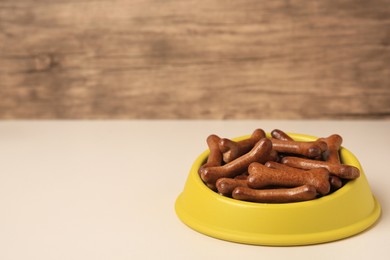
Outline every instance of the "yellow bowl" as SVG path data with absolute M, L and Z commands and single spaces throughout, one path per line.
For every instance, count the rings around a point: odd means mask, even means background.
M 192 229 L 209 236 L 224 240 L 241 243 L 258 245 L 281 246 L 306 245 L 328 242 L 348 237 L 363 231 L 373 225 L 379 217 L 381 212 L 380 204 L 372 194 L 366 177 L 360 164 L 354 155 L 342 146 L 340 153 L 342 162 L 359 168 L 361 173 L 360 177 L 346 183 L 343 187 L 329 195 L 310 201 L 280 204 L 257 203 L 241 201 L 222 196 L 208 188 L 202 181 L 198 174 L 198 168 L 208 159 L 209 149 L 202 153 L 195 161 L 191 169 L 183 191 L 176 200 L 175 207 L 176 213 L 181 220 Z M 295 140 L 304 141 L 316 140 L 316 137 L 298 134 L 290 134 Z M 236 141 L 250 137 L 244 136 L 236 139 Z

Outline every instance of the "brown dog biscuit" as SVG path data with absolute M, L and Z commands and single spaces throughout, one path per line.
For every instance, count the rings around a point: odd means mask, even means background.
M 268 203 L 284 203 L 297 202 L 311 200 L 316 198 L 317 192 L 313 186 L 307 185 L 297 187 L 293 188 L 267 189 L 258 190 L 240 186 L 235 188 L 232 193 L 232 197 L 236 199 L 253 202 Z
M 248 181 L 248 186 L 252 188 L 261 188 L 269 186 L 294 187 L 300 186 L 306 184 L 314 186 L 318 192 L 322 195 L 328 194 L 330 190 L 329 177 L 329 172 L 323 168 L 319 169 L 315 169 L 308 171 L 304 171 L 297 169 L 285 170 L 287 169 L 279 169 L 271 168 L 259 163 L 251 163 L 248 170 L 249 174 Z
M 324 168 L 328 170 L 332 174 L 344 179 L 355 179 L 360 176 L 360 172 L 358 168 L 354 166 L 341 164 L 336 164 L 323 161 L 314 160 L 302 158 L 287 156 L 289 157 L 284 157 L 281 161 L 282 163 L 292 167 L 299 168 L 306 170 L 314 169 L 319 168 Z
M 261 140 L 256 143 L 252 150 L 238 158 L 226 164 L 221 166 L 202 168 L 200 171 L 200 176 L 204 182 L 214 184 L 219 178 L 228 177 L 234 177 L 246 171 L 250 163 L 255 162 L 263 161 L 267 159 L 272 149 L 272 144 L 270 140 L 266 138 L 262 138 Z

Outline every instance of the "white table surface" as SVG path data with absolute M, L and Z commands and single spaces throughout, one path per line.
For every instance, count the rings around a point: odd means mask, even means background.
M 258 121 L 0 121 L 0 259 L 41 259 L 236 259 L 389 259 L 390 223 L 390 169 L 389 165 L 390 121 Z M 276 127 L 287 132 L 304 133 L 317 136 L 327 136 L 334 133 L 342 135 L 344 139 L 343 146 L 349 149 L 359 158 L 374 194 L 381 201 L 382 217 L 371 229 L 352 237 L 334 242 L 310 246 L 286 247 L 253 246 L 228 242 L 206 236 L 189 228 L 178 219 L 174 210 L 175 200 L 183 188 L 190 168 L 195 158 L 207 148 L 205 138 L 212 133 L 224 137 L 235 137 L 251 133 L 257 127 L 269 132 Z

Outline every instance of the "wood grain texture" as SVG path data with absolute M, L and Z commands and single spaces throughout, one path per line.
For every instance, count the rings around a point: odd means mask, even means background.
M 93 1 L 59 0 L 55 1 L 43 0 L 1 0 L 0 5 L 0 119 L 52 119 L 106 119 L 183 119 L 259 119 L 264 118 L 287 119 L 312 118 L 390 118 L 390 0 L 361 1 L 341 0 L 322 1 L 282 0 L 269 1 L 249 0 L 226 1 L 222 0 L 199 1 L 125 0 L 97 0 Z

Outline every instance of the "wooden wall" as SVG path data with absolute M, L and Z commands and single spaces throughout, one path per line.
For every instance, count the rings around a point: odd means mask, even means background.
M 214 119 L 252 119 L 351 118 L 366 119 L 390 118 L 390 0 L 361 1 L 341 0 L 317 1 L 295 0 L 234 0 L 182 0 L 0 0 L 0 119 Z

